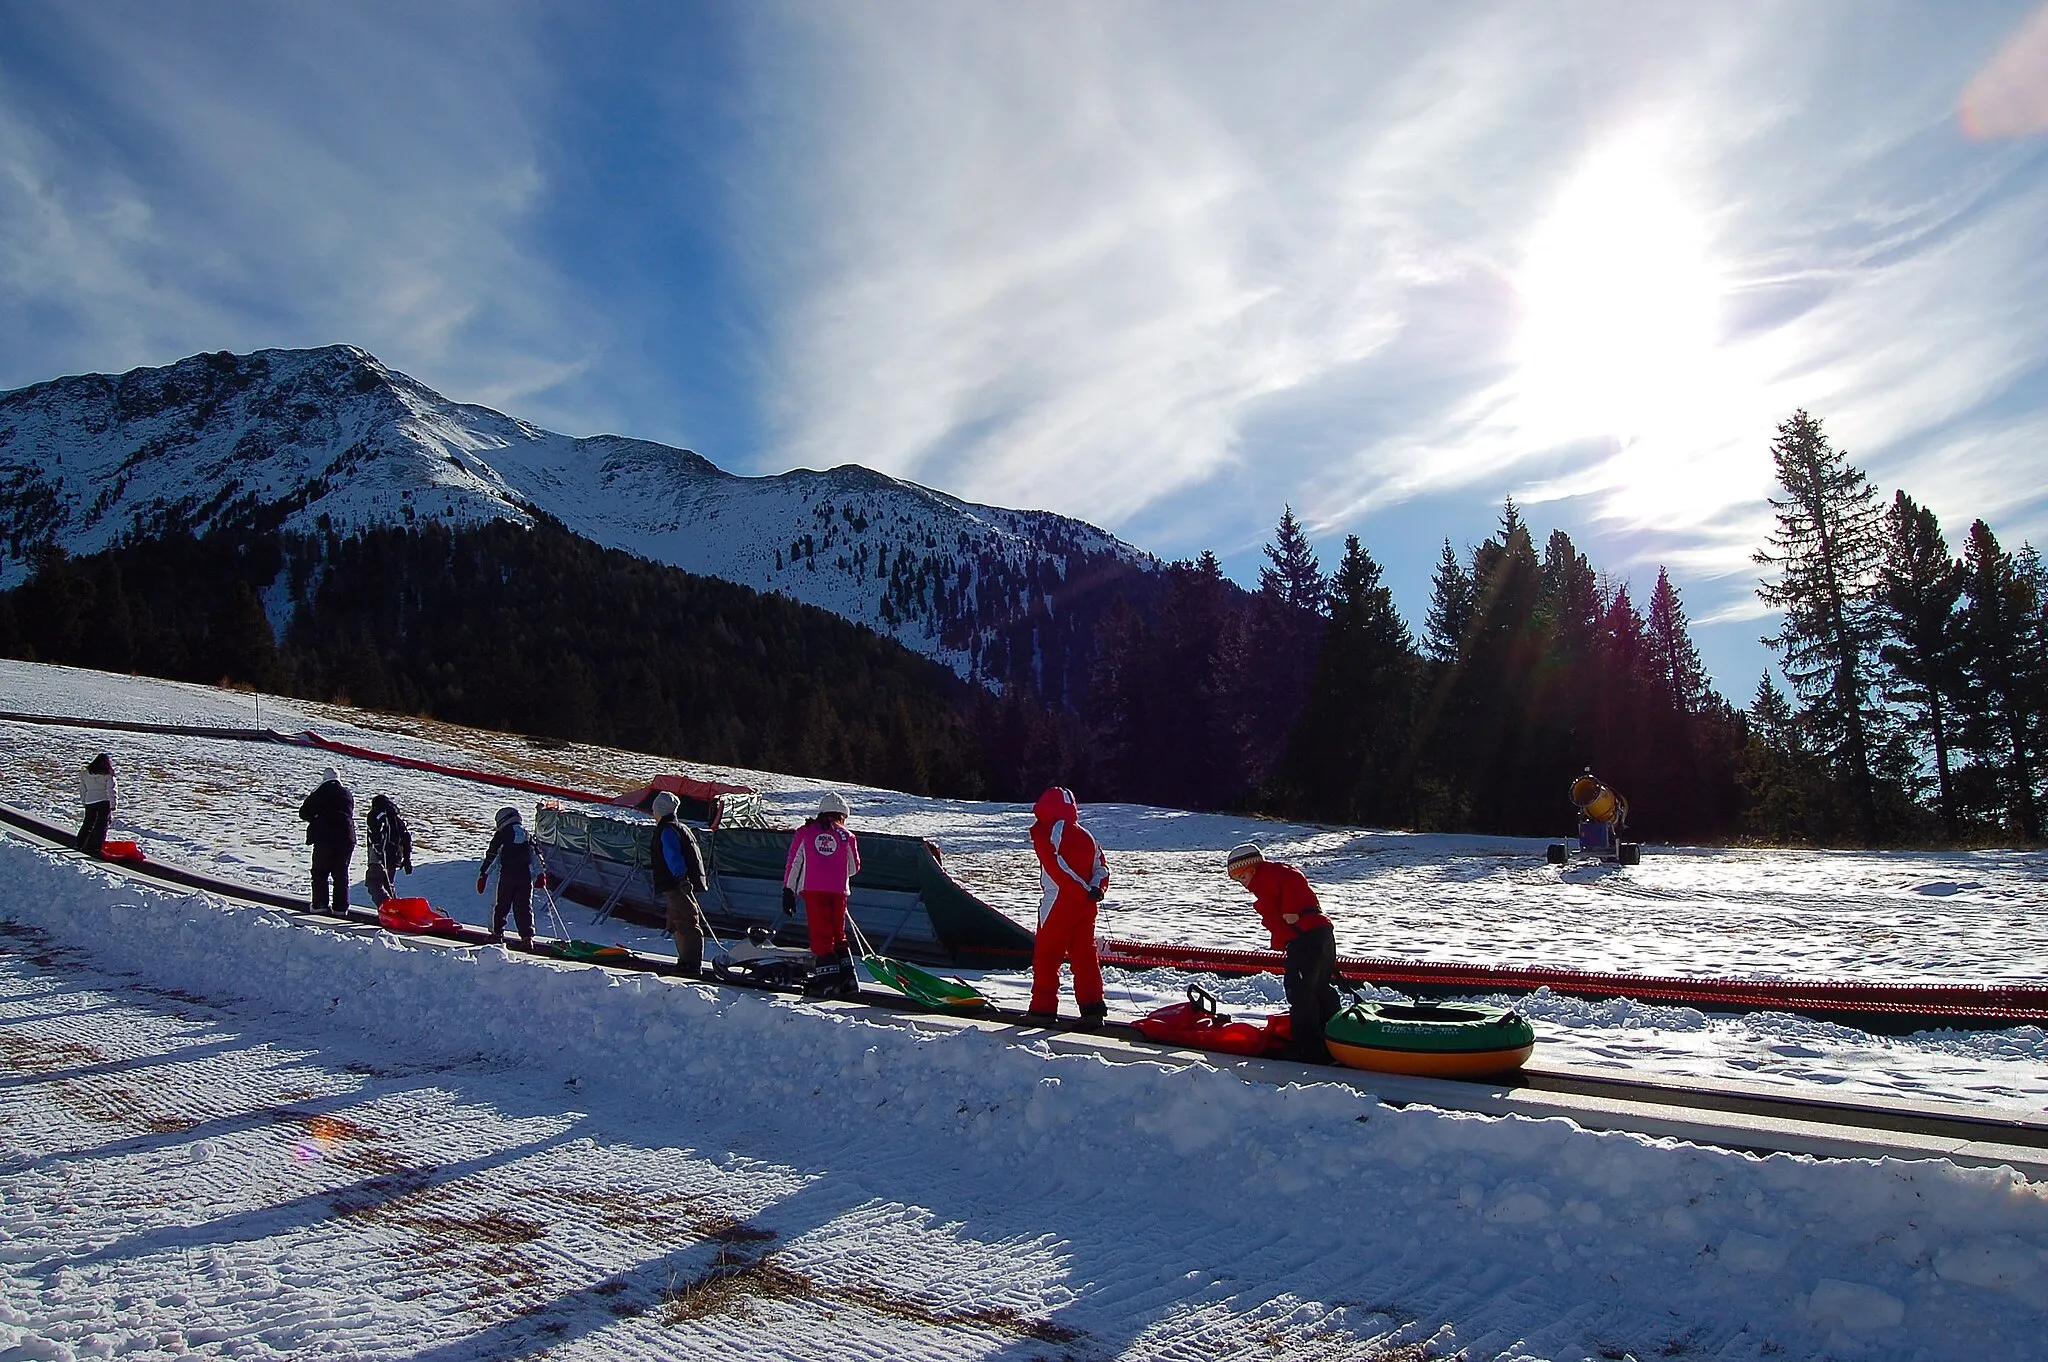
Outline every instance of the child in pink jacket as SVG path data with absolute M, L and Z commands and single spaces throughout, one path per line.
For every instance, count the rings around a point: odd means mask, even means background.
M 859 991 L 847 937 L 846 922 L 851 880 L 862 868 L 857 840 L 845 823 L 849 811 L 845 800 L 835 792 L 823 795 L 817 815 L 798 829 L 792 840 L 785 867 L 784 887 L 803 901 L 814 963 L 806 988 L 807 997 L 852 997 Z

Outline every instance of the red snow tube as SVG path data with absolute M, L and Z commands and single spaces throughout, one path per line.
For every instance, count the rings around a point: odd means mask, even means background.
M 1188 985 L 1188 1001 L 1156 1010 L 1133 1024 L 1147 1038 L 1164 1043 L 1250 1056 L 1281 1053 L 1287 1041 L 1286 1013 L 1273 1018 L 1264 1026 L 1233 1020 L 1218 1011 L 1216 998 L 1198 985 Z
M 101 855 L 104 859 L 143 863 L 147 858 L 136 842 L 132 840 L 108 840 L 102 844 Z
M 379 922 L 385 929 L 400 933 L 460 934 L 463 926 L 452 918 L 432 908 L 427 899 L 420 897 L 390 898 L 378 908 Z

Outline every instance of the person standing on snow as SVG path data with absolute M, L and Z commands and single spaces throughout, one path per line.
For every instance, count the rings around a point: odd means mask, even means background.
M 374 797 L 366 820 L 367 840 L 366 885 L 373 904 L 379 907 L 394 896 L 393 871 L 400 867 L 410 876 L 413 869 L 411 860 L 412 846 L 409 830 L 393 801 L 387 795 L 379 794 Z
M 657 821 L 651 852 L 651 878 L 666 907 L 666 924 L 676 946 L 678 966 L 683 974 L 699 978 L 702 968 L 703 931 L 697 896 L 708 889 L 703 858 L 692 829 L 678 821 L 679 801 L 676 795 L 663 790 L 652 802 Z
M 109 754 L 101 753 L 88 763 L 79 777 L 80 798 L 84 808 L 83 821 L 77 837 L 78 850 L 90 856 L 103 857 L 105 839 L 116 800 L 116 782 Z
M 494 943 L 502 943 L 508 913 L 515 918 L 522 949 L 531 950 L 534 932 L 532 893 L 534 885 L 534 848 L 517 808 L 506 806 L 497 812 L 495 833 L 488 847 L 477 879 L 477 893 L 484 893 L 493 864 L 498 868 L 498 883 L 489 940 Z
M 1290 1008 L 1290 1057 L 1309 1063 L 1329 1063 L 1331 1059 L 1324 1037 L 1327 1024 L 1342 1004 L 1332 981 L 1335 967 L 1334 929 L 1302 871 L 1291 865 L 1265 859 L 1259 846 L 1246 842 L 1229 851 L 1226 870 L 1229 877 L 1254 895 L 1256 909 L 1269 932 L 1271 948 L 1285 953 L 1283 981 Z
M 335 768 L 323 768 L 321 782 L 302 804 L 299 815 L 307 824 L 306 841 L 312 848 L 312 912 L 346 917 L 350 883 L 349 867 L 356 843 L 353 795 L 340 782 Z
M 860 992 L 847 939 L 846 923 L 851 879 L 860 872 L 861 862 L 857 839 L 845 823 L 850 809 L 838 793 L 828 792 L 821 798 L 817 815 L 798 829 L 792 839 L 785 867 L 784 889 L 802 899 L 814 964 L 804 992 L 811 997 L 853 997 Z
M 1082 1029 L 1099 1029 L 1108 1015 L 1095 941 L 1096 911 L 1110 880 L 1105 858 L 1094 838 L 1079 825 L 1077 804 L 1071 791 L 1056 786 L 1043 793 L 1034 805 L 1031 838 L 1041 869 L 1043 892 L 1033 958 L 1033 986 L 1027 1019 L 1048 1024 L 1057 1016 L 1060 968 L 1063 962 L 1071 967 Z

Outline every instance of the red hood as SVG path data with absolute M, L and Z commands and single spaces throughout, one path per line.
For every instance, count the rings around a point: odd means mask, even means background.
M 1070 790 L 1060 787 L 1052 787 L 1045 791 L 1033 806 L 1034 820 L 1044 826 L 1059 821 L 1078 822 L 1078 806 Z

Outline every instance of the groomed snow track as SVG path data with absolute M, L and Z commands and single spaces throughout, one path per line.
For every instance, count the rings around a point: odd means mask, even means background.
M 974 1016 L 932 1014 L 888 993 L 865 988 L 856 999 L 811 1004 L 823 1008 L 858 1007 L 919 1031 L 979 1030 L 1021 1043 L 1042 1043 L 1059 1052 L 1089 1054 L 1108 1063 L 1205 1064 L 1275 1088 L 1304 1080 L 1344 1084 L 1394 1106 L 1417 1105 L 1491 1116 L 1564 1117 L 1587 1129 L 1627 1132 L 1758 1154 L 1790 1153 L 1822 1158 L 1936 1158 L 1967 1166 L 2008 1167 L 2030 1180 L 2048 1183 L 2048 1119 L 1946 1103 L 1898 1103 L 1794 1097 L 1761 1085 L 1699 1081 L 1665 1084 L 1619 1079 L 1598 1072 L 1533 1065 L 1496 1081 L 1416 1078 L 1180 1049 L 1153 1042 L 1126 1023 L 1112 1023 L 1098 1034 L 1030 1024 L 1020 1012 L 995 1007 Z M 352 907 L 343 919 L 312 916 L 309 901 L 237 884 L 160 862 L 91 862 L 105 869 L 303 916 L 309 922 L 344 930 L 382 931 L 373 913 Z M 26 841 L 81 858 L 66 831 L 0 804 L 0 826 Z M 549 964 L 675 977 L 675 965 L 664 958 L 635 953 L 626 961 Z M 405 942 L 427 948 L 459 948 L 487 944 L 486 932 L 466 927 L 446 937 L 404 936 Z
M 1338 974 L 1343 979 L 1429 996 L 1533 992 L 1541 987 L 1576 998 L 1620 998 L 1727 1013 L 1762 1011 L 1789 1012 L 1881 1034 L 1904 1034 L 1935 1028 L 1997 1029 L 2025 1025 L 2048 1026 L 2048 985 L 1894 984 L 1847 981 L 1751 980 L 1638 975 L 1537 967 L 1485 966 L 1367 957 L 1339 957 Z M 289 745 L 317 749 L 358 760 L 445 775 L 491 786 L 594 804 L 610 804 L 610 795 L 380 752 L 306 732 L 288 735 L 274 730 L 168 725 L 0 711 L 0 721 Z M 1103 963 L 1134 969 L 1168 968 L 1224 975 L 1281 974 L 1283 961 L 1278 951 L 1241 951 L 1104 938 L 1099 947 Z M 263 891 L 213 890 L 244 898 Z

